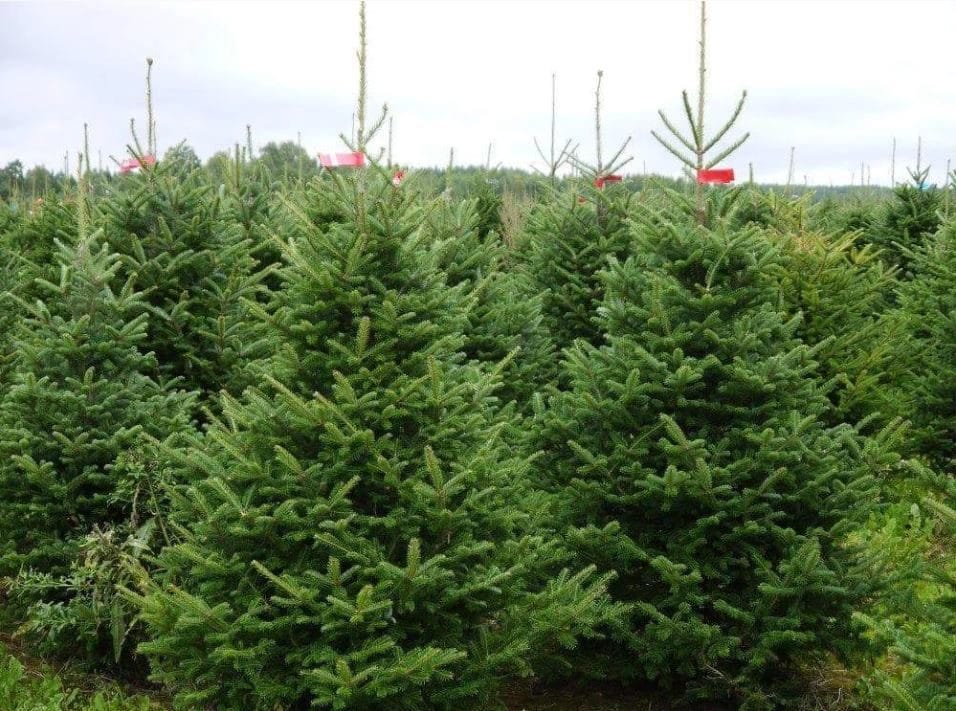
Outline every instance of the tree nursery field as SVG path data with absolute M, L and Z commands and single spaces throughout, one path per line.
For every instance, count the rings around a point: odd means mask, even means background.
M 705 7 L 700 17 L 700 84 L 683 98 L 686 116 L 664 115 L 654 136 L 686 171 L 683 180 L 628 174 L 628 144 L 610 151 L 601 139 L 601 73 L 596 77 L 594 151 L 543 141 L 539 173 L 492 167 L 415 169 L 392 162 L 388 111 L 373 116 L 366 105 L 365 5 L 361 5 L 355 126 L 340 152 L 314 157 L 295 142 L 238 146 L 203 163 L 186 143 L 157 155 L 148 59 L 146 128 L 133 127 L 128 157 L 114 170 L 92 169 L 86 144 L 71 175 L 7 164 L 0 183 L 0 711 L 296 711 L 312 708 L 348 711 L 828 709 L 954 711 L 956 693 L 956 171 L 934 185 L 919 158 L 895 187 L 816 190 L 736 180 L 727 160 L 747 139 L 745 92 L 730 115 L 705 121 Z

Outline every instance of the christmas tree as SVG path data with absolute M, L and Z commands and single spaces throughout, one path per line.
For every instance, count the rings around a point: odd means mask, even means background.
M 614 611 L 603 598 L 604 580 L 589 580 L 589 571 L 545 581 L 564 552 L 535 533 L 546 502 L 528 488 L 528 458 L 518 454 L 495 404 L 501 369 L 467 363 L 462 353 L 469 302 L 464 285 L 449 286 L 424 233 L 422 208 L 374 163 L 370 170 L 331 176 L 327 200 L 337 218 L 320 226 L 295 202 L 276 224 L 287 254 L 281 288 L 268 308 L 261 311 L 275 355 L 260 368 L 261 385 L 248 389 L 242 399 L 225 398 L 222 418 L 188 449 L 169 449 L 190 485 L 177 493 L 172 517 L 179 541 L 162 552 L 157 573 L 142 576 L 140 594 L 131 593 L 152 636 L 140 648 L 150 659 L 156 678 L 175 687 L 183 705 L 215 704 L 224 711 L 270 711 L 275 708 L 412 709 L 486 708 L 501 680 L 509 674 L 531 672 L 534 662 L 556 655 Z M 364 128 L 365 5 L 361 5 L 360 94 L 355 150 L 365 152 L 374 130 Z
M 620 185 L 621 177 L 617 173 L 633 159 L 624 155 L 631 138 L 626 139 L 608 160 L 604 153 L 601 117 L 601 91 L 604 72 L 599 71 L 595 95 L 595 162 L 587 163 L 572 154 L 566 158 L 585 179 L 572 190 L 561 190 L 551 186 L 544 199 L 536 205 L 528 220 L 521 250 L 533 291 L 542 294 L 544 322 L 558 351 L 579 337 L 596 344 L 600 339 L 593 317 L 603 295 L 603 286 L 598 275 L 611 257 L 626 258 L 630 248 L 627 225 L 633 194 Z
M 907 395 L 899 386 L 906 376 L 907 359 L 900 358 L 900 352 L 910 347 L 909 321 L 892 307 L 898 282 L 896 269 L 887 268 L 872 245 L 855 248 L 859 233 L 836 235 L 807 230 L 790 229 L 775 238 L 782 250 L 787 266 L 780 272 L 782 293 L 788 312 L 802 316 L 796 335 L 805 343 L 819 346 L 817 353 L 821 377 L 832 382 L 830 398 L 835 407 L 831 415 L 832 424 L 873 419 L 884 426 L 896 417 L 908 415 Z
M 913 278 L 901 287 L 899 296 L 901 317 L 905 319 L 912 334 L 912 340 L 901 344 L 895 352 L 897 358 L 908 366 L 910 375 L 902 380 L 903 390 L 911 400 L 916 444 L 923 453 L 943 469 L 949 470 L 956 451 L 956 373 L 954 366 L 956 355 L 956 236 L 956 222 L 945 226 L 921 248 L 914 252 L 912 266 Z
M 851 647 L 850 618 L 854 603 L 868 585 L 844 536 L 874 494 L 873 471 L 896 460 L 878 441 L 862 442 L 848 425 L 829 430 L 825 423 L 830 407 L 816 372 L 813 351 L 795 337 L 801 321 L 782 312 L 775 276 L 784 263 L 773 243 L 753 231 L 710 230 L 681 223 L 638 228 L 632 258 L 612 265 L 605 275 L 606 295 L 600 318 L 605 345 L 598 347 L 581 341 L 568 351 L 563 367 L 568 391 L 554 396 L 538 419 L 539 475 L 563 501 L 561 523 L 569 526 L 568 540 L 582 562 L 620 572 L 611 593 L 634 606 L 631 627 L 614 645 L 592 649 L 604 674 L 626 678 L 643 675 L 670 684 L 682 684 L 689 694 L 708 699 L 729 698 L 749 709 L 776 708 L 801 693 L 798 671 L 805 662 Z
M 161 384 L 150 378 L 156 371 L 155 357 L 143 351 L 147 319 L 140 296 L 130 282 L 118 280 L 119 258 L 94 237 L 81 237 L 76 246 L 58 244 L 59 281 L 38 280 L 36 287 L 43 297 L 32 303 L 19 301 L 24 317 L 10 338 L 15 355 L 9 384 L 0 403 L 0 576 L 14 576 L 25 570 L 52 581 L 41 596 L 19 595 L 21 605 L 68 602 L 58 579 L 67 576 L 80 554 L 82 539 L 93 530 L 142 522 L 151 508 L 141 467 L 134 464 L 135 452 L 143 450 L 147 438 L 162 439 L 188 428 L 192 401 L 171 383 Z
M 911 271 L 912 252 L 923 244 L 940 226 L 939 212 L 943 206 L 944 192 L 927 183 L 929 168 L 921 168 L 918 163 L 916 170 L 910 172 L 910 182 L 902 184 L 894 189 L 894 198 L 886 204 L 880 220 L 872 233 L 872 241 L 881 248 L 888 263 L 899 266 L 904 276 Z
M 198 170 L 178 177 L 161 163 L 155 168 L 145 168 L 142 175 L 125 178 L 130 183 L 102 204 L 102 222 L 110 248 L 122 256 L 120 276 L 133 279 L 134 288 L 143 293 L 151 316 L 148 325 L 147 348 L 155 353 L 162 375 L 182 378 L 187 387 L 199 391 L 207 403 L 212 404 L 222 389 L 238 392 L 245 383 L 242 360 L 247 356 L 244 345 L 252 339 L 243 330 L 247 300 L 256 300 L 266 273 L 259 268 L 253 254 L 256 247 L 247 239 L 241 224 L 225 222 L 221 202 Z
M 503 387 L 498 394 L 504 402 L 515 401 L 522 410 L 529 404 L 532 393 L 551 381 L 554 375 L 556 361 L 550 336 L 543 323 L 541 295 L 534 292 L 529 275 L 515 260 L 509 248 L 493 233 L 482 233 L 480 216 L 474 199 L 452 205 L 439 198 L 427 217 L 426 231 L 448 285 L 463 288 L 469 303 L 467 319 L 463 334 L 465 338 L 464 351 L 470 359 L 492 365 L 509 360 Z
M 579 337 L 593 343 L 600 343 L 599 330 L 593 319 L 603 296 L 603 286 L 599 274 L 606 266 L 610 257 L 626 258 L 631 247 L 627 223 L 631 206 L 631 194 L 615 185 L 606 191 L 585 187 L 584 191 L 593 201 L 579 202 L 580 191 L 574 190 L 563 191 L 543 200 L 535 206 L 527 222 L 525 242 L 521 252 L 524 267 L 534 291 L 541 294 L 544 323 L 557 349 L 564 349 Z
M 184 703 L 217 702 L 222 709 L 262 709 L 306 703 L 333 708 L 444 708 L 485 702 L 501 675 L 526 668 L 527 662 L 572 640 L 604 614 L 598 586 L 566 575 L 545 586 L 540 578 L 560 553 L 531 532 L 537 498 L 527 491 L 527 460 L 516 456 L 492 407 L 497 378 L 460 357 L 467 316 L 461 288 L 447 286 L 430 250 L 421 241 L 421 214 L 386 178 L 335 178 L 341 207 L 351 206 L 352 220 L 319 232 L 304 215 L 290 234 L 284 284 L 269 315 L 269 331 L 278 348 L 260 387 L 249 390 L 243 401 L 227 400 L 222 421 L 214 424 L 206 441 L 178 455 L 192 486 L 182 494 L 174 515 L 182 540 L 161 554 L 161 573 L 148 583 L 138 604 L 154 638 L 143 646 L 159 679 L 179 688 Z

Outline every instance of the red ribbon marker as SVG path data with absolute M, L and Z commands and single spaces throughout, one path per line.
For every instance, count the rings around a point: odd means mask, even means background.
M 147 166 L 152 166 L 156 164 L 156 158 L 151 155 L 144 155 L 140 160 L 134 157 L 127 160 L 120 164 L 120 173 L 125 175 L 133 172 L 137 172 L 143 167 Z
M 622 176 L 615 174 L 597 177 L 594 181 L 594 186 L 599 189 L 603 189 L 606 184 L 617 183 L 622 182 Z
M 393 186 L 398 187 L 401 185 L 405 177 L 406 173 L 404 170 L 398 170 L 394 172 L 392 178 L 392 182 Z
M 735 181 L 734 168 L 727 168 L 725 169 L 702 169 L 697 172 L 697 182 L 701 184 L 727 184 Z
M 366 159 L 364 153 L 360 152 L 351 152 L 349 153 L 318 154 L 319 160 L 322 167 L 329 169 L 341 167 L 364 167 L 366 163 Z

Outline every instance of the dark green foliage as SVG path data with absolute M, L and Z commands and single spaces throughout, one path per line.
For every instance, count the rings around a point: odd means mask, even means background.
M 22 190 L 24 185 L 23 165 L 20 160 L 12 160 L 0 170 L 0 199 L 9 199 L 17 197 Z
M 881 204 L 874 201 L 865 201 L 858 198 L 846 203 L 840 203 L 831 197 L 825 199 L 816 205 L 812 215 L 814 225 L 819 229 L 825 232 L 835 234 L 855 234 L 855 245 L 863 246 L 869 243 L 871 235 L 876 231 L 880 220 L 880 212 Z
M 319 173 L 319 167 L 315 158 L 299 145 L 291 141 L 285 141 L 280 143 L 270 142 L 261 148 L 256 162 L 264 168 L 272 180 L 281 180 L 287 184 L 291 178 L 302 179 L 307 179 Z
M 572 643 L 608 611 L 600 586 L 563 573 L 545 585 L 543 577 L 557 561 L 558 550 L 532 533 L 541 502 L 526 487 L 527 460 L 513 453 L 506 421 L 496 417 L 493 398 L 498 376 L 465 363 L 460 355 L 467 316 L 462 287 L 449 287 L 422 239 L 420 212 L 384 178 L 357 176 L 336 180 L 329 198 L 343 219 L 321 230 L 296 206 L 280 230 L 287 242 L 288 265 L 267 322 L 277 350 L 260 387 L 249 389 L 242 401 L 226 400 L 223 418 L 189 449 L 170 451 L 193 484 L 180 494 L 174 514 L 181 541 L 160 555 L 160 569 L 137 599 L 153 639 L 140 647 L 149 656 L 157 679 L 173 684 L 183 705 L 214 705 L 223 711 L 270 711 L 275 708 L 406 709 L 486 708 L 499 680 Z
M 0 637 L 12 633 L 35 653 L 78 658 L 101 671 L 143 682 L 149 664 L 186 710 L 300 711 L 312 705 L 353 710 L 495 708 L 495 689 L 519 676 L 538 695 L 543 678 L 575 676 L 584 690 L 639 686 L 737 708 L 785 708 L 810 689 L 800 708 L 820 708 L 821 677 L 865 678 L 880 709 L 948 710 L 954 704 L 952 531 L 956 361 L 956 227 L 935 229 L 947 195 L 931 188 L 859 189 L 707 188 L 700 206 L 688 180 L 630 178 L 599 191 L 571 176 L 551 187 L 519 170 L 483 168 L 417 169 L 397 188 L 384 166 L 320 171 L 301 147 L 267 144 L 256 158 L 224 151 L 201 169 L 188 146 L 177 146 L 141 176 L 88 175 L 88 232 L 102 228 L 110 249 L 77 237 L 75 179 L 11 165 L 0 213 Z M 0 704 L 47 703 L 10 664 L 0 671 Z M 907 442 L 921 460 L 898 465 L 897 415 L 915 421 Z M 197 388 L 208 416 L 201 432 L 189 423 L 197 401 L 175 389 Z M 850 625 L 850 612 L 869 628 L 865 644 Z
M 935 233 L 940 225 L 939 212 L 943 204 L 943 191 L 926 184 L 928 170 L 917 173 L 911 172 L 911 184 L 903 184 L 894 189 L 894 198 L 886 203 L 879 225 L 871 234 L 873 242 L 883 250 L 886 260 L 891 264 L 899 266 L 904 276 L 910 272 L 911 252 L 923 245 L 926 239 Z
M 744 193 L 740 200 L 733 218 L 733 226 L 738 227 L 754 226 L 761 227 L 772 227 L 775 223 L 776 214 L 774 202 L 776 198 L 772 192 L 764 192 L 751 185 Z
M 186 141 L 182 141 L 166 151 L 162 158 L 162 162 L 166 173 L 174 175 L 180 179 L 186 179 L 197 170 L 201 168 L 202 164 L 194 150 Z
M 563 349 L 579 337 L 595 345 L 601 342 L 600 331 L 594 319 L 605 289 L 598 273 L 606 267 L 611 257 L 625 259 L 630 252 L 630 237 L 627 224 L 631 195 L 615 185 L 604 192 L 587 186 L 583 191 L 586 198 L 581 203 L 582 191 L 574 190 L 563 192 L 535 206 L 526 224 L 527 236 L 523 257 L 533 288 L 542 295 L 544 321 L 558 350 Z
M 21 304 L 25 316 L 11 337 L 15 356 L 11 381 L 0 401 L 0 576 L 15 576 L 23 569 L 54 578 L 66 576 L 78 558 L 82 540 L 93 528 L 124 524 L 138 517 L 135 500 L 147 500 L 139 466 L 133 466 L 129 454 L 143 446 L 147 437 L 163 439 L 188 427 L 191 398 L 150 378 L 156 369 L 155 359 L 141 350 L 146 338 L 146 315 L 132 283 L 117 281 L 118 258 L 94 240 L 84 240 L 75 248 L 60 246 L 58 258 L 61 270 L 58 282 L 38 281 L 43 300 Z M 63 602 L 65 593 L 51 585 L 52 597 L 45 602 Z M 41 602 L 36 597 L 21 602 Z
M 492 233 L 500 235 L 502 226 L 500 213 L 502 200 L 499 187 L 501 180 L 488 173 L 483 174 L 479 173 L 475 178 L 470 190 L 468 191 L 467 198 L 475 201 L 475 209 L 478 219 L 477 229 L 480 236 L 485 237 Z
M 132 279 L 134 287 L 143 294 L 150 310 L 147 345 L 155 354 L 163 377 L 181 377 L 188 388 L 198 390 L 207 401 L 214 401 L 221 389 L 239 391 L 244 381 L 243 362 L 252 356 L 245 350 L 251 339 L 242 327 L 247 308 L 244 299 L 255 299 L 264 275 L 257 267 L 241 225 L 225 222 L 220 200 L 197 171 L 178 179 L 161 164 L 159 168 L 131 178 L 126 189 L 102 205 L 105 228 L 110 247 L 123 256 L 121 276 Z
M 911 417 L 915 425 L 916 442 L 922 452 L 947 471 L 952 469 L 951 463 L 956 454 L 956 223 L 951 222 L 943 227 L 926 245 L 916 251 L 912 267 L 915 277 L 902 286 L 900 292 L 900 317 L 906 319 L 912 340 L 902 343 L 895 356 L 909 367 L 911 375 L 900 383 L 913 402 Z
M 812 351 L 795 337 L 801 321 L 782 312 L 775 280 L 785 263 L 770 241 L 750 231 L 710 231 L 671 223 L 641 228 L 635 236 L 634 256 L 623 263 L 613 262 L 604 277 L 607 291 L 599 322 L 607 342 L 601 348 L 581 341 L 568 351 L 564 367 L 568 391 L 555 395 L 539 419 L 540 475 L 563 503 L 559 521 L 570 526 L 568 540 L 582 562 L 620 572 L 611 593 L 634 606 L 631 627 L 614 645 L 592 649 L 604 674 L 626 678 L 645 675 L 707 699 L 727 698 L 748 709 L 782 708 L 802 693 L 799 669 L 832 653 L 852 651 L 851 612 L 869 584 L 845 538 L 875 492 L 873 473 L 896 460 L 878 441 L 862 442 L 850 427 L 827 428 L 829 404 L 819 381 Z
M 56 240 L 75 241 L 76 231 L 76 218 L 75 197 L 71 196 L 68 201 L 58 199 L 48 200 L 41 200 L 34 204 L 29 211 L 10 224 L 0 237 L 0 249 L 10 257 L 18 259 L 23 273 L 30 273 L 24 278 L 31 279 L 40 275 L 55 278 L 57 251 Z
M 550 338 L 543 324 L 541 296 L 532 289 L 528 276 L 520 264 L 515 264 L 510 250 L 492 233 L 481 233 L 478 206 L 473 199 L 451 206 L 439 198 L 428 217 L 427 231 L 441 269 L 449 286 L 463 288 L 468 311 L 463 333 L 465 337 L 464 352 L 471 360 L 494 365 L 509 359 L 499 396 L 504 402 L 517 401 L 520 410 L 528 405 L 532 393 L 548 384 L 554 377 L 557 361 Z

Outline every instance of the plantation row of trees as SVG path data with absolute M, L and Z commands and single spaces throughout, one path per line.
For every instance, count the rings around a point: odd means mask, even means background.
M 3 626 L 46 654 L 65 655 L 124 677 L 152 676 L 189 708 L 268 709 L 309 705 L 342 709 L 489 707 L 508 680 L 530 675 L 545 683 L 569 676 L 640 685 L 650 680 L 677 696 L 768 709 L 800 704 L 811 678 L 842 662 L 856 672 L 859 703 L 944 710 L 956 699 L 952 569 L 954 398 L 956 223 L 943 220 L 942 193 L 901 186 L 888 201 L 837 205 L 742 188 L 708 190 L 706 222 L 671 188 L 546 184 L 510 242 L 482 221 L 481 196 L 433 194 L 410 180 L 396 188 L 384 168 L 277 180 L 264 162 L 230 162 L 222 188 L 206 168 L 169 162 L 114 182 L 109 195 L 90 194 L 89 184 L 27 212 L 5 210 L 0 245 L 4 305 L 0 331 L 0 563 Z
M 484 169 L 395 173 L 390 161 L 322 172 L 295 142 L 219 154 L 204 165 L 185 143 L 128 177 L 93 171 L 85 155 L 75 176 L 26 199 L 21 167 L 9 173 L 0 217 L 0 633 L 37 654 L 70 660 L 104 675 L 161 686 L 179 708 L 256 711 L 496 708 L 518 682 L 543 693 L 571 680 L 641 698 L 648 689 L 691 707 L 949 709 L 956 705 L 956 485 L 953 477 L 956 452 L 956 219 L 949 208 L 956 186 L 931 187 L 922 168 L 889 195 L 867 191 L 848 201 L 705 183 L 748 135 L 728 139 L 747 93 L 721 129 L 705 132 L 703 7 L 699 99 L 684 132 L 665 116 L 657 139 L 687 168 L 691 181 L 621 179 L 628 142 L 610 154 L 602 151 L 598 72 L 595 163 L 552 149 L 542 176 Z M 0 700 L 56 706 L 60 686 L 14 695 L 24 668 L 6 661 L 0 670 Z M 366 122 L 363 4 L 357 130 L 348 147 L 363 155 L 387 116 Z M 147 149 L 155 155 L 150 85 Z M 110 695 L 90 702 L 115 709 L 124 700 Z M 576 175 L 559 180 L 555 170 L 566 162 Z

